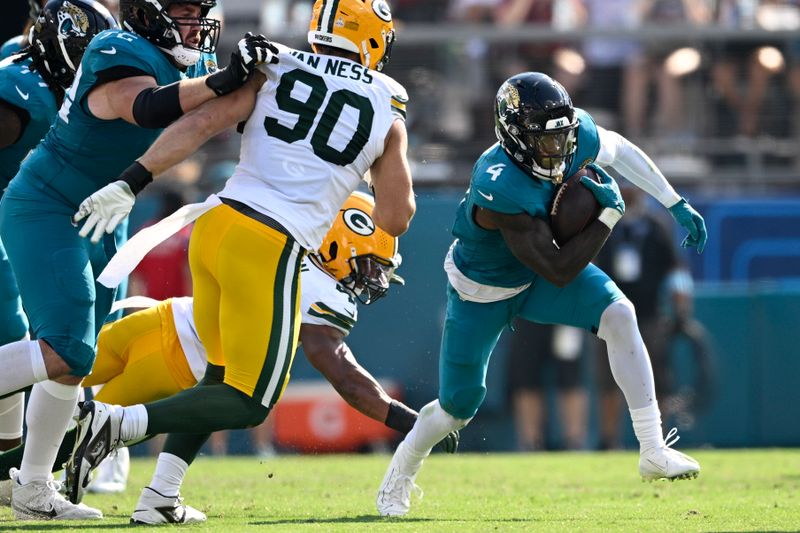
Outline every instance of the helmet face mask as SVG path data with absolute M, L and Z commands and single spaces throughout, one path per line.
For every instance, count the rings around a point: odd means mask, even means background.
M 50 0 L 39 13 L 29 33 L 30 51 L 36 69 L 48 80 L 65 89 L 71 85 L 85 50 L 92 38 L 97 34 L 107 29 L 117 28 L 116 20 L 104 6 L 95 0 Z
M 501 145 L 511 158 L 536 177 L 560 182 L 576 148 L 578 122 L 569 96 L 560 84 L 542 73 L 523 73 L 510 78 L 500 87 L 495 100 L 495 131 Z
M 374 203 L 371 196 L 358 192 L 353 192 L 340 210 L 315 257 L 324 269 L 335 278 L 344 289 L 363 304 L 367 305 L 384 296 L 392 283 L 404 285 L 403 279 L 394 273 L 403 261 L 397 251 L 398 240 L 375 225 L 371 216 Z
M 309 26 L 308 41 L 316 51 L 317 44 L 340 49 L 357 54 L 362 65 L 378 71 L 382 71 L 390 57 L 395 35 L 391 12 L 387 0 L 316 0 L 313 7 L 312 17 Z
M 140 35 L 171 56 L 180 65 L 186 67 L 193 65 L 199 60 L 202 53 L 212 53 L 216 50 L 221 26 L 219 20 L 207 17 L 210 9 L 216 5 L 216 0 L 120 0 L 120 17 L 126 29 Z M 172 16 L 168 13 L 173 5 L 189 5 L 200 6 L 200 17 L 186 16 Z M 197 45 L 184 41 L 181 29 L 199 31 L 199 40 Z

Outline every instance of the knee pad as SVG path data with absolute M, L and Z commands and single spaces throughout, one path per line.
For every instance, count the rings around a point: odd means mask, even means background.
M 638 328 L 635 310 L 634 306 L 631 301 L 627 299 L 618 300 L 609 305 L 602 313 L 597 334 L 599 338 L 607 341 L 610 336 L 619 331 L 627 330 L 631 327 Z
M 68 364 L 71 369 L 70 375 L 80 377 L 84 377 L 90 374 L 92 369 L 96 354 L 94 348 L 75 338 L 62 336 L 54 336 L 41 339 L 49 344 L 58 355 Z
M 450 391 L 446 394 L 441 394 L 439 401 L 443 410 L 456 419 L 469 420 L 474 416 L 485 398 L 486 390 L 486 386 L 471 386 L 469 387 L 463 387 Z

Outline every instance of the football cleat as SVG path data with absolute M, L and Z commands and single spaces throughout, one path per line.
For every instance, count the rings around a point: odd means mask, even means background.
M 207 518 L 205 514 L 198 510 L 183 503 L 183 499 L 179 495 L 173 496 L 166 496 L 149 487 L 144 487 L 130 520 L 131 524 L 147 524 L 151 525 L 168 523 L 173 524 L 188 524 L 205 522 Z
M 640 452 L 639 471 L 643 480 L 650 481 L 661 479 L 668 479 L 672 481 L 679 479 L 694 479 L 700 474 L 700 466 L 697 460 L 670 447 L 680 439 L 676 435 L 678 430 L 674 427 L 668 434 L 664 446 L 651 448 Z
M 123 409 L 117 406 L 95 401 L 86 401 L 82 406 L 77 422 L 77 435 L 72 455 L 65 465 L 66 475 L 66 496 L 73 503 L 80 503 L 91 478 L 91 473 L 107 457 L 117 448 L 121 446 L 120 432 L 123 416 Z
M 416 494 L 419 500 L 423 498 L 423 490 L 415 484 L 416 473 L 409 475 L 402 474 L 400 467 L 405 444 L 401 442 L 396 451 L 388 468 L 378 492 L 376 500 L 377 510 L 381 516 L 392 517 L 404 516 L 408 513 L 411 503 L 411 495 Z
M 84 504 L 74 504 L 66 500 L 63 495 L 58 492 L 59 484 L 51 479 L 46 481 L 36 480 L 23 485 L 19 482 L 17 469 L 11 469 L 10 473 L 13 487 L 11 506 L 16 520 L 90 520 L 103 518 L 102 512 L 98 509 L 89 507 Z
M 118 449 L 107 458 L 101 462 L 95 473 L 97 477 L 87 486 L 87 491 L 92 493 L 107 494 L 124 492 L 126 488 L 130 465 L 129 453 L 128 448 L 123 447 Z

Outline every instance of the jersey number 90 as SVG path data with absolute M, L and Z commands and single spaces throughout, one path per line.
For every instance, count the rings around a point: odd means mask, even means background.
M 340 89 L 332 93 L 311 136 L 310 143 L 315 154 L 322 159 L 333 164 L 344 166 L 352 163 L 367 143 L 372 127 L 374 116 L 374 110 L 372 104 L 368 98 L 346 89 Z M 283 74 L 277 88 L 275 97 L 278 108 L 283 111 L 297 115 L 298 119 L 292 128 L 280 124 L 276 118 L 267 116 L 264 121 L 264 127 L 269 135 L 289 143 L 293 143 L 307 138 L 328 92 L 325 80 L 320 76 L 300 69 L 296 69 Z M 344 149 L 339 151 L 328 143 L 346 105 L 358 110 L 358 121 L 356 130 Z M 305 101 L 299 100 L 291 95 L 297 81 L 309 87 L 310 93 Z

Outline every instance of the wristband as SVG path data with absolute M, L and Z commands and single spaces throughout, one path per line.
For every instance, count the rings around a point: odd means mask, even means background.
M 598 217 L 598 220 L 608 227 L 611 231 L 615 225 L 623 216 L 618 210 L 611 208 L 604 208 Z
M 136 195 L 144 189 L 149 183 L 153 181 L 153 174 L 145 168 L 142 164 L 135 160 L 129 167 L 125 169 L 119 177 L 119 179 L 127 183 L 130 188 L 132 193 Z
M 395 400 L 393 400 L 390 405 L 385 422 L 386 426 L 399 432 L 406 434 L 412 429 L 418 417 L 418 414 L 405 405 Z

